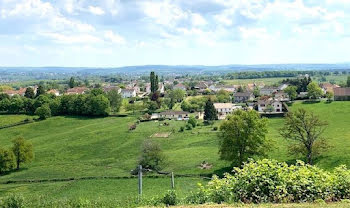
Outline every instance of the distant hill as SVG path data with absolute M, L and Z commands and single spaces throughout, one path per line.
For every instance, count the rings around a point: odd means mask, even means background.
M 155 71 L 159 73 L 172 73 L 176 74 L 191 73 L 221 73 L 225 72 L 248 71 L 264 71 L 271 70 L 269 71 L 286 70 L 346 70 L 350 70 L 350 63 L 345 63 L 343 64 L 276 64 L 254 65 L 223 65 L 215 66 L 193 65 L 154 65 L 134 66 L 130 66 L 110 68 L 86 67 L 0 67 L 0 72 L 14 73 L 36 73 L 34 72 L 43 73 L 56 73 L 69 74 L 73 73 L 84 74 L 90 74 L 101 75 L 116 74 L 120 73 L 125 74 L 135 73 L 139 74 L 148 73 L 151 71 Z

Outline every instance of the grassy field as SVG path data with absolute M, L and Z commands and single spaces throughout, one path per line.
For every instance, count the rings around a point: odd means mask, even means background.
M 0 115 L 0 127 L 9 125 L 17 123 L 22 121 L 26 119 L 31 119 L 35 118 L 34 116 L 22 115 Z
M 239 79 L 229 80 L 225 80 L 223 81 L 227 84 L 238 85 L 245 85 L 251 83 L 257 83 L 255 84 L 263 83 L 266 85 L 272 85 L 277 84 L 283 80 L 289 78 L 289 79 L 293 79 L 293 77 L 276 77 L 272 78 L 268 78 L 248 79 Z M 342 84 L 346 83 L 347 77 L 349 75 L 344 75 L 340 74 L 342 75 L 332 75 L 324 76 L 325 80 L 320 79 L 323 77 L 319 76 L 314 76 L 311 78 L 315 81 L 320 82 L 333 82 L 337 84 Z
M 0 146 L 5 147 L 10 147 L 12 139 L 21 136 L 29 140 L 33 143 L 35 151 L 35 160 L 30 164 L 26 165 L 20 170 L 0 177 L 0 197 L 14 191 L 26 195 L 48 195 L 55 198 L 76 197 L 104 197 L 124 199 L 128 196 L 134 196 L 137 192 L 136 179 L 102 179 L 82 180 L 59 182 L 4 184 L 6 181 L 13 180 L 44 179 L 92 177 L 101 177 L 130 176 L 130 171 L 136 167 L 143 141 L 147 139 L 152 139 L 159 142 L 167 158 L 164 171 L 172 171 L 176 174 L 219 174 L 225 171 L 229 171 L 229 163 L 219 160 L 217 132 L 212 130 L 214 126 L 199 126 L 192 130 L 183 132 L 177 131 L 186 123 L 179 121 L 170 121 L 170 126 L 163 126 L 161 122 L 142 122 L 135 131 L 129 132 L 128 126 L 136 121 L 136 117 L 128 117 L 87 118 L 79 117 L 54 117 L 47 120 L 0 130 Z M 321 157 L 316 160 L 316 165 L 326 169 L 331 169 L 341 164 L 350 165 L 350 155 L 347 154 L 350 147 L 350 102 L 342 102 L 306 104 L 298 102 L 291 106 L 292 110 L 302 107 L 313 111 L 330 124 L 324 135 L 329 139 L 332 148 Z M 267 156 L 280 161 L 295 162 L 295 157 L 288 155 L 287 146 L 289 142 L 279 136 L 278 129 L 283 126 L 283 118 L 269 119 L 269 130 L 268 137 L 273 141 L 273 145 Z M 170 178 L 146 178 L 144 184 L 146 197 L 164 193 L 170 186 Z M 197 183 L 204 181 L 197 177 L 178 177 L 176 181 L 179 194 L 184 195 L 195 188 Z M 213 165 L 212 169 L 204 170 L 197 167 L 202 161 L 206 161 Z M 150 138 L 154 133 L 171 133 L 169 138 Z M 7 122 L 9 116 L 0 116 L 0 122 Z M 17 116 L 10 116 L 12 121 Z M 220 125 L 218 121 L 215 125 Z

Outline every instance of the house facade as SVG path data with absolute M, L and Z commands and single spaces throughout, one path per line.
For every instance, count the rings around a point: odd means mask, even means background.
M 189 118 L 189 114 L 191 113 L 184 111 L 175 111 L 170 110 L 159 113 L 153 113 L 151 117 L 151 119 L 157 119 L 162 118 L 167 119 L 184 120 L 188 120 Z
M 234 102 L 238 103 L 250 101 L 254 100 L 254 98 L 255 98 L 253 93 L 249 92 L 236 92 L 233 97 L 234 97 Z
M 216 110 L 218 117 L 219 120 L 225 119 L 227 115 L 232 113 L 233 111 L 238 109 L 242 109 L 242 106 L 237 106 L 231 103 L 214 103 L 214 107 Z
M 186 86 L 180 83 L 176 85 L 172 88 L 175 90 L 176 89 L 180 89 L 186 91 L 187 87 L 186 89 Z
M 270 96 L 275 93 L 280 89 L 276 87 L 265 87 L 261 89 L 260 90 L 260 95 L 266 95 Z
M 258 112 L 261 113 L 283 113 L 283 104 L 282 102 L 272 98 L 267 98 L 269 99 L 262 99 L 258 101 Z
M 76 87 L 68 89 L 67 90 L 65 94 L 70 95 L 85 94 L 86 91 L 88 91 L 88 88 L 84 87 Z
M 122 98 L 127 98 L 136 97 L 136 93 L 135 89 L 122 89 L 121 92 Z

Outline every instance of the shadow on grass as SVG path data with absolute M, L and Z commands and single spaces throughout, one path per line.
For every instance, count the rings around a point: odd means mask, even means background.
M 11 173 L 20 172 L 28 170 L 28 168 L 20 168 L 19 170 L 15 169 L 8 171 L 2 172 L 1 171 L 0 176 L 10 175 Z
M 231 167 L 224 167 L 220 169 L 214 171 L 213 174 L 214 174 L 220 177 L 221 178 L 223 177 L 225 173 L 233 174 L 232 173 L 233 167 L 229 166 Z
M 306 104 L 314 104 L 319 103 L 322 101 L 318 100 L 306 100 L 301 103 Z

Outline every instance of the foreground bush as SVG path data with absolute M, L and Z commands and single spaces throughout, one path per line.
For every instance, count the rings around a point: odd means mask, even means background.
M 228 203 L 238 202 L 251 203 L 262 203 L 307 202 L 312 202 L 318 200 L 323 200 L 327 202 L 336 201 L 350 198 L 350 172 L 344 165 L 337 168 L 332 172 L 328 172 L 314 166 L 306 165 L 303 162 L 299 161 L 294 165 L 289 166 L 285 163 L 280 163 L 274 160 L 265 160 L 254 161 L 244 164 L 243 169 L 235 168 L 232 175 L 226 174 L 224 178 L 220 179 L 216 176 L 205 186 L 200 185 L 198 192 L 194 193 L 186 199 L 188 202 L 197 204 L 210 202 L 219 203 L 227 202 Z

